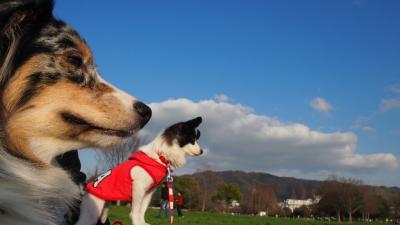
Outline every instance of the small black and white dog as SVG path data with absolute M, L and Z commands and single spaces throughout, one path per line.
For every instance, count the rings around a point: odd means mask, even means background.
M 144 216 L 156 187 L 163 181 L 167 174 L 167 168 L 172 167 L 174 168 L 183 166 L 186 162 L 185 156 L 200 156 L 203 152 L 197 142 L 200 136 L 200 132 L 197 128 L 203 120 L 199 117 L 185 122 L 177 123 L 167 128 L 162 134 L 157 137 L 150 143 L 141 147 L 138 151 L 134 152 L 128 160 L 116 167 L 100 176 L 92 182 L 87 185 L 88 192 L 83 198 L 81 206 L 81 214 L 79 220 L 75 225 L 94 225 L 99 219 L 104 220 L 107 218 L 106 202 L 116 200 L 132 200 L 132 207 L 130 217 L 133 225 L 148 225 L 145 221 Z

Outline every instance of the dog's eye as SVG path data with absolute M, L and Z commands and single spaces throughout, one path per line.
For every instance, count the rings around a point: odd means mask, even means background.
M 75 83 L 80 84 L 84 82 L 85 81 L 85 77 L 82 75 L 69 75 L 71 76 L 67 76 L 67 79 Z
M 71 55 L 67 56 L 67 59 L 69 63 L 77 67 L 80 67 L 82 64 L 82 58 L 80 56 L 74 55 Z
M 201 134 L 201 133 L 198 129 L 196 135 L 196 140 L 198 140 L 200 138 Z

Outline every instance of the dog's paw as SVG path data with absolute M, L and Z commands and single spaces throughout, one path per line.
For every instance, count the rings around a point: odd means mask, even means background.
M 138 224 L 143 225 L 151 225 L 143 220 Z

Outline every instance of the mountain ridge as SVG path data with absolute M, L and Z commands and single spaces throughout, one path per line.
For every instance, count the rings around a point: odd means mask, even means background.
M 253 187 L 259 185 L 270 186 L 275 192 L 277 198 L 280 201 L 290 198 L 303 199 L 312 198 L 319 193 L 319 188 L 324 181 L 298 178 L 294 177 L 283 177 L 264 172 L 250 172 L 237 170 L 215 171 L 208 170 L 210 171 L 197 172 L 192 174 L 181 175 L 184 176 L 192 177 L 197 180 L 203 180 L 207 182 L 211 190 L 216 187 L 220 183 L 234 183 L 238 184 L 241 190 L 245 195 Z M 387 187 L 388 186 L 363 185 L 363 187 L 370 188 L 383 193 L 392 194 L 400 193 L 400 188 L 395 186 Z

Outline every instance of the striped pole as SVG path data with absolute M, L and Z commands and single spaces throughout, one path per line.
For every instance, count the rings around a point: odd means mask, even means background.
M 174 202 L 173 185 L 173 178 L 170 169 L 170 167 L 168 167 L 167 170 L 168 173 L 167 178 L 167 182 L 169 198 L 169 202 L 170 216 L 170 225 L 173 225 L 174 219 Z

